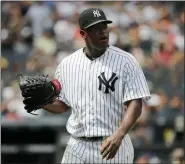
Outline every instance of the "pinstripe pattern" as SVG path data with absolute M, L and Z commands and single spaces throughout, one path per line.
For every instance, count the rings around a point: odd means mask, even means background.
M 110 164 L 108 163 L 115 164 L 129 164 L 133 163 L 133 149 L 132 144 L 129 143 L 129 139 L 130 140 L 128 135 L 126 135 L 117 153 L 113 159 L 109 160 L 102 159 L 99 149 L 101 146 L 103 142 L 103 141 L 90 142 L 86 142 L 81 140 L 75 139 L 72 136 L 69 141 L 66 149 L 61 163 L 83 163 L 102 164 Z M 125 151 L 125 146 L 126 148 L 127 151 Z
M 72 108 L 72 113 L 68 120 L 66 127 L 68 132 L 73 136 L 77 137 L 110 136 L 119 126 L 123 118 L 125 110 L 124 103 L 129 100 L 139 98 L 147 99 L 151 96 L 143 72 L 135 58 L 130 54 L 120 49 L 110 45 L 106 52 L 98 58 L 92 61 L 87 58 L 83 52 L 83 49 L 80 49 L 64 59 L 59 65 L 54 76 L 60 81 L 62 88 L 61 94 L 58 99 L 62 101 Z M 132 163 L 134 156 L 134 150 L 130 139 L 128 135 L 126 135 L 119 150 L 114 159 L 107 161 L 102 160 L 99 151 L 101 144 L 100 142 L 94 143 L 84 142 L 71 139 L 66 149 L 62 162 L 83 163 L 119 163 L 117 162 Z M 111 82 L 116 78 L 114 85 Z M 117 76 L 113 76 L 114 73 Z

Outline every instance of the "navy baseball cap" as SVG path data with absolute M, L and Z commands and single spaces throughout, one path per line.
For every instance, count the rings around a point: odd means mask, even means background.
M 80 15 L 78 20 L 80 28 L 81 29 L 86 29 L 90 27 L 99 23 L 100 23 L 104 22 L 108 24 L 109 24 L 113 22 L 109 20 L 108 21 L 104 13 L 101 9 L 97 8 L 90 8 L 85 10 L 84 10 Z

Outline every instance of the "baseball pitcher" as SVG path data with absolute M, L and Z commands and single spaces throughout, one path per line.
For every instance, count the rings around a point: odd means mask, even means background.
M 57 68 L 54 80 L 49 80 L 44 76 L 27 77 L 23 76 L 19 77 L 20 87 L 23 93 L 25 108 L 28 112 L 42 108 L 52 113 L 62 113 L 71 108 L 72 112 L 69 118 L 66 126 L 68 131 L 71 135 L 62 159 L 61 163 L 110 163 L 133 163 L 134 155 L 134 149 L 128 133 L 132 128 L 141 114 L 143 100 L 150 99 L 150 94 L 145 77 L 141 68 L 135 58 L 130 54 L 120 49 L 109 44 L 109 37 L 108 24 L 113 22 L 108 20 L 102 10 L 97 8 L 89 8 L 81 13 L 79 17 L 80 34 L 85 43 L 85 47 L 78 50 L 61 61 Z

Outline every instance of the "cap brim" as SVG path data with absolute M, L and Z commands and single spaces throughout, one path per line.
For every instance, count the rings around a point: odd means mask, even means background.
M 86 29 L 97 24 L 101 23 L 105 22 L 103 23 L 111 24 L 113 22 L 109 20 L 99 20 L 95 22 L 94 22 L 91 24 L 85 27 L 84 29 Z

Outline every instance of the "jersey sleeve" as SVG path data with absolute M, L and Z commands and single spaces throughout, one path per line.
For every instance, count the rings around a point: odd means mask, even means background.
M 64 82 L 64 76 L 62 74 L 63 69 L 62 68 L 62 64 L 60 64 L 57 68 L 55 73 L 54 78 L 58 80 L 60 82 L 62 90 L 61 88 L 61 90 L 60 94 L 57 99 L 63 102 L 67 105 L 70 106 L 70 105 L 67 99 L 66 99 L 64 87 L 65 83 Z
M 126 63 L 124 69 L 126 73 L 126 79 L 124 83 L 124 90 L 123 103 L 124 103 L 130 100 L 141 98 L 145 101 L 149 99 L 150 99 L 150 93 L 147 82 L 146 81 L 144 74 L 139 64 L 135 58 L 130 58 Z

